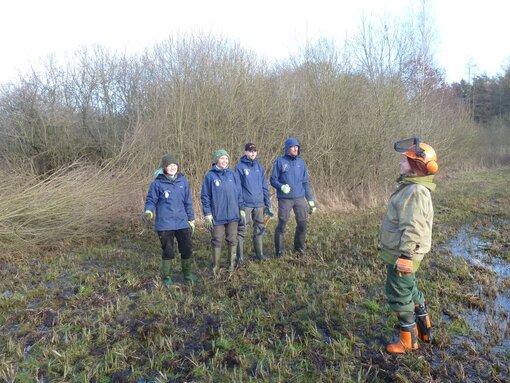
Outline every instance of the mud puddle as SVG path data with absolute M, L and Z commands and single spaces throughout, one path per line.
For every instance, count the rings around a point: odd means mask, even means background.
M 485 309 L 473 308 L 467 311 L 465 319 L 472 331 L 480 333 L 494 351 L 508 352 L 510 348 L 510 292 L 508 287 L 510 278 L 510 263 L 492 254 L 490 241 L 482 239 L 484 229 L 477 230 L 465 225 L 447 245 L 452 254 L 463 258 L 476 269 L 489 270 L 495 274 L 495 282 L 489 291 L 480 291 L 480 297 L 485 301 Z

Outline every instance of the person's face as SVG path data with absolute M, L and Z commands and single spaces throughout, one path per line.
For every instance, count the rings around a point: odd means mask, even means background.
M 170 164 L 164 168 L 164 171 L 165 173 L 170 175 L 173 176 L 177 173 L 178 169 L 178 165 L 176 164 Z
M 299 148 L 300 147 L 296 145 L 294 146 L 289 147 L 288 152 L 289 155 L 294 157 L 298 156 Z
M 229 160 L 227 156 L 221 156 L 218 161 L 217 164 L 218 167 L 222 169 L 226 169 L 228 167 L 229 161 Z
M 249 151 L 245 151 L 245 153 L 246 157 L 250 160 L 254 160 L 257 156 L 257 150 L 255 149 L 256 150 Z
M 400 163 L 400 174 L 404 175 L 408 175 L 412 173 L 412 170 L 410 165 L 406 156 L 403 156 L 403 158 L 401 162 Z

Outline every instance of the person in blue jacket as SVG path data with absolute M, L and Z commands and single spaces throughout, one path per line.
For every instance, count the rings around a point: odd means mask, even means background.
M 294 252 L 305 256 L 305 243 L 308 214 L 314 213 L 316 209 L 316 204 L 313 197 L 309 183 L 308 171 L 304 160 L 300 156 L 300 142 L 295 138 L 288 138 L 285 142 L 285 146 L 284 155 L 277 158 L 274 163 L 270 180 L 271 185 L 277 190 L 278 208 L 278 223 L 275 233 L 275 249 L 277 257 L 283 256 L 284 248 L 284 237 L 291 210 L 293 209 L 297 225 L 294 237 Z
M 263 252 L 263 236 L 265 229 L 264 216 L 272 217 L 273 213 L 271 207 L 270 195 L 264 169 L 260 163 L 256 160 L 257 154 L 257 149 L 255 144 L 251 143 L 247 143 L 244 148 L 244 156 L 241 157 L 240 162 L 236 164 L 235 171 L 241 183 L 243 198 L 246 208 L 247 221 L 253 222 L 253 247 L 255 251 L 255 256 L 257 260 L 262 260 L 265 258 Z M 238 266 L 243 263 L 244 247 L 244 240 L 247 229 L 247 225 L 240 224 L 238 228 L 237 261 Z
M 212 269 L 214 276 L 218 276 L 220 264 L 221 252 L 221 248 L 225 235 L 228 246 L 228 256 L 229 272 L 233 272 L 235 267 L 237 244 L 237 235 L 238 225 L 240 221 L 245 221 L 245 207 L 242 195 L 240 181 L 233 171 L 229 170 L 229 155 L 225 150 L 221 149 L 215 152 L 212 167 L 205 176 L 202 186 L 201 195 L 201 199 L 204 218 L 204 225 L 211 233 L 212 237 L 211 241 L 212 253 Z
M 165 286 L 172 286 L 171 271 L 171 260 L 175 258 L 174 245 L 174 237 L 177 241 L 178 247 L 181 258 L 182 272 L 185 280 L 196 283 L 197 277 L 191 273 L 193 252 L 191 239 L 195 225 L 191 191 L 186 177 L 178 171 L 178 161 L 172 153 L 162 157 L 160 167 L 156 173 L 156 177 L 151 184 L 146 197 L 144 213 L 149 222 L 155 215 L 154 230 L 158 235 L 162 250 L 162 279 Z

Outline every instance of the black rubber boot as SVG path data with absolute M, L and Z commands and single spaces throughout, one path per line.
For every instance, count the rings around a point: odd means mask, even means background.
M 294 252 L 298 253 L 300 255 L 306 255 L 304 250 L 305 246 L 306 230 L 307 226 L 307 222 L 305 221 L 298 221 L 294 237 Z
M 430 343 L 432 339 L 431 321 L 427 311 L 425 303 L 420 305 L 415 305 L 415 316 L 418 332 L 418 338 L 426 343 Z
M 275 253 L 277 257 L 282 257 L 284 252 L 284 233 L 282 233 L 275 231 Z

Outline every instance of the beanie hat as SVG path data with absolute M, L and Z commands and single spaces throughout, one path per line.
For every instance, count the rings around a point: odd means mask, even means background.
M 171 164 L 175 164 L 178 165 L 178 162 L 176 156 L 172 154 L 166 154 L 168 155 L 164 155 L 161 159 L 161 163 L 159 167 L 164 168 Z
M 214 154 L 213 160 L 213 164 L 217 164 L 218 160 L 223 156 L 227 156 L 230 160 L 230 157 L 226 150 L 222 149 L 218 149 Z

